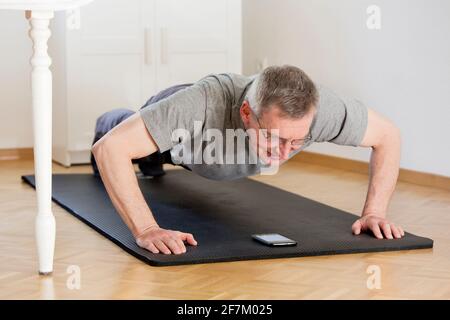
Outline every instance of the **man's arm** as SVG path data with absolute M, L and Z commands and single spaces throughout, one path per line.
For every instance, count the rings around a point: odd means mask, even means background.
M 147 156 L 158 150 L 157 146 L 144 124 L 139 111 L 114 128 L 103 137 L 93 146 L 92 151 L 98 166 L 100 174 L 111 201 L 130 230 L 140 246 L 155 253 L 161 252 L 167 254 L 172 252 L 176 254 L 185 252 L 184 240 L 195 246 L 196 242 L 191 234 L 159 228 L 159 227 L 150 210 L 139 187 L 132 162 L 132 160 Z
M 376 237 L 382 239 L 383 235 L 388 239 L 404 237 L 404 232 L 402 228 L 389 222 L 386 217 L 389 202 L 394 190 L 398 176 L 400 159 L 401 143 L 400 131 L 393 123 L 371 109 L 368 109 L 368 125 L 361 146 L 372 148 L 370 163 L 369 186 L 365 204 L 362 214 L 362 217 L 355 222 L 352 227 L 354 234 L 359 234 L 363 231 L 371 230 Z

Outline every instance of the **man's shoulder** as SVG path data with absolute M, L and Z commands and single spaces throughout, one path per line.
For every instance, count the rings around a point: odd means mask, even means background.
M 197 83 L 202 83 L 206 90 L 207 95 L 211 97 L 214 96 L 217 98 L 225 98 L 224 102 L 225 101 L 229 101 L 226 103 L 238 103 L 242 98 L 242 97 L 256 78 L 257 78 L 258 74 L 247 76 L 235 73 L 216 73 L 212 74 L 209 74 L 198 81 Z
M 206 82 L 212 85 L 232 86 L 238 88 L 244 88 L 250 83 L 254 81 L 254 80 L 259 74 L 255 74 L 250 76 L 246 76 L 241 74 L 233 73 L 211 73 L 200 79 L 198 82 Z

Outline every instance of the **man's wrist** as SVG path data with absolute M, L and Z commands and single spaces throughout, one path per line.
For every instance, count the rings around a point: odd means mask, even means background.
M 381 211 L 369 210 L 364 210 L 361 215 L 361 217 L 370 216 L 376 216 L 381 218 L 385 218 L 386 216 L 385 212 Z
M 141 228 L 135 232 L 134 231 L 134 235 L 135 239 L 139 238 L 141 236 L 146 232 L 151 229 L 155 228 L 159 228 L 159 225 L 155 222 L 143 228 Z

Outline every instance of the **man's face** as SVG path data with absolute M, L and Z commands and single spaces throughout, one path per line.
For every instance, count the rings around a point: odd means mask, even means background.
M 301 119 L 296 119 L 283 117 L 279 109 L 276 105 L 271 106 L 264 112 L 258 116 L 254 112 L 250 107 L 246 100 L 241 107 L 241 117 L 247 130 L 252 128 L 255 135 L 250 134 L 250 140 L 253 147 L 263 162 L 267 164 L 281 163 L 287 160 L 291 152 L 300 149 L 303 145 L 308 137 L 310 128 L 315 112 L 315 108 L 312 108 L 310 112 Z

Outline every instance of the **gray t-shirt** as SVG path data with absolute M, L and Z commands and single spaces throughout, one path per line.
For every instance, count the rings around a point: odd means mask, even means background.
M 203 177 L 216 180 L 229 180 L 259 174 L 264 166 L 254 154 L 248 146 L 248 140 L 239 111 L 248 90 L 258 74 L 249 77 L 231 73 L 210 74 L 191 85 L 155 103 L 147 105 L 139 111 L 147 129 L 153 138 L 161 153 L 170 150 L 172 160 L 181 158 L 181 163 Z M 317 85 L 319 96 L 318 107 L 310 129 L 311 140 L 300 149 L 290 153 L 290 158 L 314 142 L 323 142 L 328 141 L 336 144 L 357 146 L 361 143 L 367 127 L 367 109 L 360 101 L 353 99 L 343 100 L 325 86 Z M 215 139 L 204 134 L 214 128 L 213 133 L 222 134 L 224 141 L 222 149 L 219 144 L 214 153 L 215 161 L 203 161 L 202 155 L 206 154 L 208 144 Z M 237 136 L 228 136 L 227 129 L 238 134 L 243 134 L 246 142 L 245 148 L 237 142 Z M 179 129 L 183 129 L 184 135 L 179 135 Z M 246 159 L 241 161 L 236 164 L 238 159 Z M 228 147 L 233 140 L 232 148 Z M 230 158 L 235 161 L 229 162 Z

